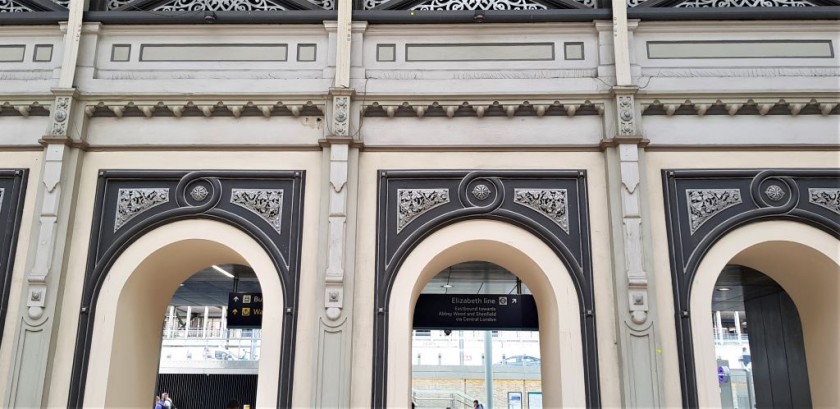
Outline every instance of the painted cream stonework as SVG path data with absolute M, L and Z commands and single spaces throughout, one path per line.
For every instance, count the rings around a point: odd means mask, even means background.
M 765 273 L 781 285 L 796 304 L 802 324 L 813 406 L 818 408 L 835 406 L 840 400 L 840 375 L 837 370 L 840 365 L 840 335 L 837 324 L 840 320 L 840 306 L 837 295 L 840 291 L 840 242 L 825 232 L 800 223 L 785 221 L 772 221 L 747 225 L 727 234 L 710 249 L 698 268 L 691 294 L 690 307 L 692 311 L 709 310 L 716 280 L 720 272 L 727 263 L 740 264 Z M 716 378 L 717 368 L 713 342 L 714 336 L 711 314 L 694 313 L 691 320 L 698 382 L 698 392 L 701 406 L 716 406 L 720 400 Z
M 606 203 L 604 158 L 600 152 L 484 152 L 361 152 L 359 174 L 358 231 L 356 237 L 356 262 L 354 327 L 353 382 L 351 386 L 351 408 L 370 407 L 370 392 L 373 332 L 373 299 L 375 263 L 376 187 L 379 169 L 585 169 L 587 173 L 594 282 L 602 399 L 604 407 L 620 407 L 620 383 L 615 336 L 614 311 L 611 307 L 613 296 L 609 240 L 609 225 Z M 404 291 L 404 297 L 410 296 L 414 289 Z M 579 337 L 579 327 L 573 335 Z M 395 375 L 389 370 L 389 376 Z
M 241 264 L 250 266 L 256 273 L 264 294 L 264 315 L 256 406 L 269 407 L 276 404 L 281 341 L 280 336 L 284 314 L 281 282 L 270 258 L 253 239 L 238 229 L 220 222 L 201 220 L 186 220 L 165 225 L 146 234 L 126 249 L 114 263 L 102 287 L 97 307 L 85 395 L 85 406 L 93 408 L 118 407 L 140 407 L 148 402 L 148 391 L 154 389 L 160 352 L 159 337 L 160 325 L 169 301 L 181 282 L 189 278 L 194 272 L 215 264 Z
M 837 168 L 840 163 L 837 151 L 794 152 L 756 151 L 708 151 L 700 153 L 686 150 L 677 152 L 647 152 L 642 158 L 647 179 L 648 213 L 650 217 L 653 271 L 651 276 L 655 283 L 658 311 L 655 318 L 661 334 L 664 392 L 664 407 L 681 407 L 680 383 L 673 297 L 667 234 L 665 222 L 661 169 L 674 169 L 747 168 L 778 168 L 780 164 L 792 168 Z M 710 324 L 704 331 L 708 331 L 708 338 L 712 340 L 712 328 Z M 711 402 L 708 393 L 701 402 Z M 694 333 L 695 340 L 704 335 Z M 719 405 L 719 401 L 713 401 L 712 405 Z M 762 232 L 758 235 L 769 234 L 771 232 Z
M 26 192 L 21 224 L 12 272 L 12 279 L 8 302 L 6 320 L 4 329 L 2 343 L 0 347 L 0 368 L 9 368 L 14 357 L 13 350 L 15 331 L 18 321 L 11 317 L 16 317 L 19 313 L 20 298 L 24 279 L 24 268 L 27 258 L 33 256 L 29 253 L 31 238 L 31 230 L 32 224 L 27 221 L 33 220 L 35 207 L 26 204 L 33 203 L 36 199 L 36 195 L 40 177 L 43 152 L 38 151 L 30 152 L 0 152 L 0 163 L 9 168 L 26 168 L 30 169 Z M 0 396 L 4 396 L 9 385 L 8 380 L 3 376 L 4 380 L 0 382 Z
M 388 366 L 388 407 L 410 407 L 407 400 L 411 393 L 411 350 L 413 306 L 428 281 L 448 267 L 463 262 L 479 260 L 491 262 L 517 275 L 533 293 L 536 300 L 540 323 L 540 340 L 543 398 L 545 407 L 583 407 L 586 403 L 583 378 L 583 346 L 580 329 L 580 317 L 578 299 L 572 280 L 562 262 L 549 247 L 538 238 L 522 229 L 503 222 L 484 220 L 473 220 L 453 224 L 437 231 L 421 242 L 408 256 L 398 272 L 393 286 L 389 309 Z
M 79 199 L 77 203 L 76 218 L 78 228 L 74 229 L 70 246 L 66 279 L 60 319 L 59 339 L 75 339 L 89 239 L 98 171 L 102 169 L 184 169 L 178 165 L 188 163 L 195 169 L 282 169 L 306 171 L 306 191 L 303 224 L 313 226 L 317 224 L 320 204 L 318 184 L 321 176 L 320 152 L 238 152 L 145 152 L 128 155 L 112 152 L 90 152 L 85 155 L 85 162 L 80 177 Z M 311 359 L 317 322 L 301 319 L 298 324 L 298 341 L 296 353 L 295 380 L 293 399 L 295 407 L 308 407 L 310 396 L 308 379 L 311 379 Z M 48 407 L 66 406 L 74 349 L 73 342 L 58 343 L 54 362 L 51 369 L 52 376 Z M 302 240 L 300 294 L 313 294 L 317 292 L 317 237 L 308 234 L 305 228 Z M 303 296 L 298 311 L 299 317 L 313 316 L 322 308 L 316 301 L 307 302 Z

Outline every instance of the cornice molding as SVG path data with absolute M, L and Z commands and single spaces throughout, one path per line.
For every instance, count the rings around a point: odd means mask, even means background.
M 264 117 L 281 116 L 290 116 L 294 117 L 307 116 L 324 116 L 324 104 L 310 101 L 301 102 L 299 101 L 286 103 L 279 101 L 274 103 L 229 101 L 230 102 L 219 101 L 214 103 L 206 101 L 167 102 L 161 101 L 155 103 L 144 101 L 137 103 L 132 101 L 126 102 L 94 102 L 90 101 L 85 104 L 85 113 L 87 117 L 144 117 L 148 118 L 161 117 L 236 117 L 234 118 L 260 116 Z
M 423 101 L 405 101 L 401 102 L 387 101 L 375 101 L 361 107 L 364 117 L 385 117 L 389 118 L 412 117 L 446 117 L 450 118 L 463 117 L 497 117 L 534 116 L 538 117 L 553 116 L 602 115 L 604 111 L 604 102 L 581 101 L 577 100 L 567 101 L 556 100 L 552 101 L 542 100 L 532 102 L 527 100 L 506 100 L 502 101 L 466 101 L 462 102 L 448 101 L 434 101 L 430 103 Z
M 675 99 L 666 100 L 656 99 L 641 102 L 643 116 L 663 115 L 667 116 L 682 115 L 695 115 L 699 116 L 712 115 L 756 115 L 763 116 L 788 115 L 792 116 L 805 115 L 840 115 L 840 106 L 837 98 L 821 101 L 814 98 L 807 99 L 795 97 L 788 99 L 764 98 L 734 99 L 715 99 L 703 98 L 679 100 Z

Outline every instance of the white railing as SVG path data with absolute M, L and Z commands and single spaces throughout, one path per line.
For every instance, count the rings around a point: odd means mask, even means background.
M 469 409 L 473 407 L 473 398 L 459 391 L 431 390 L 413 390 L 412 395 L 412 400 L 415 404 L 417 408 L 437 408 L 458 409 Z

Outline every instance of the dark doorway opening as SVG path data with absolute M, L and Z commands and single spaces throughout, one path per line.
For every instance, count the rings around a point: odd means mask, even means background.
M 771 278 L 760 272 L 743 266 L 729 265 L 723 271 L 716 282 L 712 302 L 712 309 L 719 384 L 722 408 L 808 408 L 812 407 L 802 328 L 797 308 L 785 290 Z

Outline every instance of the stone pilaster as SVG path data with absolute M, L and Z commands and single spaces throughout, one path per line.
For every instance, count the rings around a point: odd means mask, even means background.
M 661 406 L 662 385 L 657 334 L 653 316 L 654 303 L 650 277 L 649 236 L 649 222 L 644 215 L 644 179 L 641 165 L 646 141 L 639 135 L 638 116 L 640 111 L 635 101 L 636 87 L 614 87 L 614 121 L 615 137 L 605 142 L 608 175 L 614 263 L 615 300 L 623 383 L 622 387 L 623 407 L 632 408 L 655 408 Z
M 15 353 L 10 371 L 10 386 L 5 408 L 26 408 L 41 407 L 46 398 L 46 387 L 49 383 L 50 365 L 57 333 L 57 308 L 61 300 L 65 254 L 64 250 L 71 234 L 71 223 L 76 185 L 76 177 L 81 161 L 81 141 L 72 135 L 71 129 L 80 129 L 85 116 L 75 99 L 75 89 L 53 89 L 55 98 L 46 135 L 41 140 L 45 147 L 43 166 L 37 200 L 38 215 L 34 223 L 31 251 L 28 257 L 20 317 L 15 340 Z

